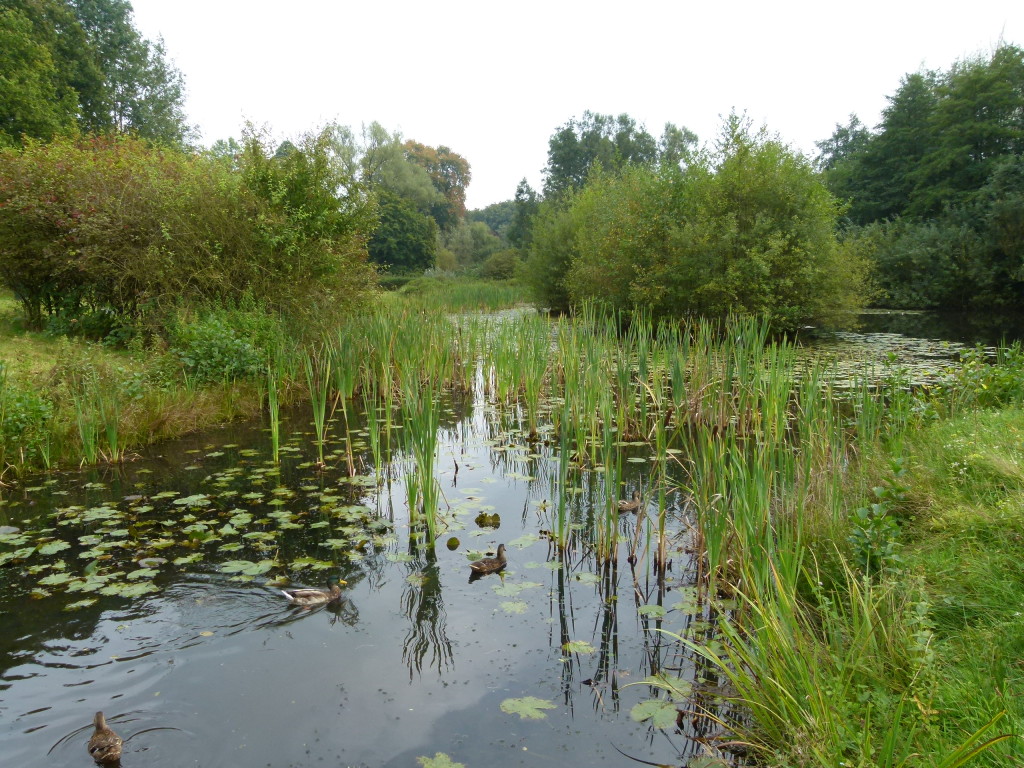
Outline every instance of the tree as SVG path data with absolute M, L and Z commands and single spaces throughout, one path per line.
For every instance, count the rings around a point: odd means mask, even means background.
M 987 59 L 980 57 L 957 63 L 935 86 L 935 108 L 931 116 L 931 140 L 912 176 L 915 182 L 914 195 L 906 209 L 911 215 L 927 216 L 939 214 L 947 206 L 963 203 L 985 184 L 1002 158 L 1024 153 L 1024 50 L 1016 46 L 1002 45 Z
M 73 129 L 77 95 L 60 76 L 52 48 L 39 39 L 31 19 L 20 9 L 0 6 L 0 145 L 17 143 L 24 136 L 47 139 L 58 133 L 64 133 Z
M 370 261 L 393 270 L 403 272 L 421 271 L 434 266 L 437 251 L 438 229 L 432 218 L 419 212 L 411 201 L 385 189 L 378 192 L 379 223 L 368 245 Z
M 152 43 L 142 37 L 133 22 L 131 4 L 126 0 L 68 0 L 85 34 L 97 65 L 103 76 L 103 88 L 93 101 L 83 104 L 82 122 L 88 130 L 113 129 L 122 132 L 133 132 L 141 137 L 174 145 L 183 144 L 191 135 L 191 128 L 187 125 L 184 110 L 184 77 L 168 60 L 162 40 Z
M 443 201 L 432 206 L 432 215 L 442 231 L 452 230 L 464 217 L 466 212 L 465 203 L 466 190 L 471 180 L 470 166 L 467 160 L 444 145 L 434 148 L 410 140 L 405 142 L 404 147 L 407 159 L 425 169 L 431 180 L 435 189 L 442 195 Z
M 631 164 L 650 164 L 658 159 L 658 147 L 654 138 L 630 116 L 624 113 L 616 117 L 586 111 L 580 120 L 572 118 L 549 138 L 548 163 L 544 170 L 544 194 L 546 198 L 562 197 L 569 189 L 581 189 L 591 168 L 597 164 L 608 170 L 617 170 Z
M 530 280 L 536 286 L 544 282 L 563 286 L 572 305 L 595 301 L 623 311 L 641 307 L 653 314 L 723 316 L 731 312 L 766 315 L 778 329 L 792 329 L 809 322 L 827 323 L 859 305 L 867 295 L 865 262 L 858 251 L 835 240 L 835 227 L 840 207 L 806 159 L 763 131 L 751 133 L 745 121 L 734 115 L 727 120 L 713 155 L 691 163 L 685 169 L 636 165 L 617 173 L 596 172 L 573 198 L 565 214 L 538 217 L 530 263 L 539 276 Z
M 490 256 L 503 248 L 503 243 L 491 230 L 486 223 L 462 220 L 455 228 L 444 234 L 444 246 L 456 256 L 458 264 L 464 267 L 470 267 L 478 265 Z
M 467 220 L 483 222 L 488 225 L 494 234 L 501 238 L 503 242 L 508 243 L 508 232 L 515 218 L 516 208 L 515 200 L 506 200 L 501 202 L 491 204 L 482 209 L 467 211 Z
M 427 170 L 407 157 L 402 136 L 399 132 L 390 133 L 376 121 L 363 128 L 363 151 L 360 161 L 364 181 L 374 188 L 383 188 L 411 202 L 421 214 L 432 215 L 435 206 L 443 204 L 444 197 L 436 188 Z
M 521 250 L 526 250 L 529 246 L 531 241 L 532 221 L 539 209 L 540 202 L 537 194 L 528 183 L 527 179 L 523 178 L 517 186 L 514 198 L 514 215 L 507 234 L 508 240 L 512 246 Z
M 696 149 L 698 142 L 698 136 L 684 127 L 678 127 L 671 122 L 667 122 L 658 145 L 659 163 L 666 167 L 673 167 L 678 168 L 690 162 Z

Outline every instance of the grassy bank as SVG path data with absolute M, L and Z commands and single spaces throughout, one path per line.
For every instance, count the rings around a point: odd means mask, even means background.
M 943 387 L 913 393 L 897 384 L 872 405 L 869 398 L 859 403 L 846 440 L 832 441 L 832 459 L 823 455 L 807 464 L 806 483 L 768 483 L 757 472 L 779 463 L 758 461 L 758 450 L 713 466 L 733 482 L 720 480 L 704 505 L 725 497 L 726 526 L 701 523 L 712 554 L 716 536 L 736 543 L 722 590 L 736 600 L 736 610 L 719 620 L 714 643 L 679 635 L 680 645 L 718 670 L 711 702 L 731 702 L 735 710 L 695 705 L 694 714 L 716 722 L 718 739 L 752 755 L 757 764 L 775 766 L 1003 766 L 1024 764 L 1024 707 L 1020 704 L 1024 567 L 1020 563 L 1024 500 L 1024 413 L 1021 409 L 1020 349 L 1004 350 L 994 366 L 975 353 L 948 374 Z M 742 502 L 759 496 L 766 521 L 758 536 L 742 542 L 747 515 Z M 839 438 L 843 432 L 825 418 L 821 428 Z

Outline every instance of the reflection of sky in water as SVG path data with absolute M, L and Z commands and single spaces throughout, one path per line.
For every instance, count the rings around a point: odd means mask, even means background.
M 55 505 L 96 505 L 139 494 L 150 498 L 168 487 L 182 496 L 228 489 L 265 491 L 265 500 L 247 507 L 257 519 L 278 483 L 297 491 L 282 508 L 296 512 L 304 530 L 283 530 L 267 549 L 216 553 L 229 537 L 201 550 L 209 554 L 191 566 L 159 565 L 161 592 L 134 599 L 107 598 L 75 612 L 61 611 L 63 605 L 84 595 L 33 600 L 0 596 L 5 621 L 0 627 L 0 732 L 6 760 L 19 766 L 88 765 L 84 745 L 93 711 L 103 710 L 126 742 L 123 766 L 311 765 L 415 765 L 415 757 L 443 752 L 468 765 L 513 765 L 555 760 L 571 765 L 592 765 L 614 754 L 610 742 L 639 758 L 673 763 L 693 742 L 656 734 L 630 720 L 629 708 L 650 695 L 643 685 L 619 691 L 661 663 L 680 663 L 669 644 L 637 617 L 637 591 L 655 603 L 658 590 L 645 570 L 635 583 L 623 553 L 611 583 L 594 584 L 594 564 L 577 553 L 561 573 L 548 567 L 549 545 L 534 535 L 549 523 L 556 464 L 549 446 L 531 446 L 494 424 L 484 408 L 454 408 L 443 420 L 437 467 L 444 498 L 454 511 L 433 555 L 409 547 L 401 472 L 391 475 L 380 497 L 362 497 L 377 514 L 395 521 L 396 535 L 384 549 L 368 549 L 363 560 L 328 569 L 293 572 L 294 581 L 321 587 L 338 578 L 349 580 L 344 603 L 310 610 L 291 608 L 265 581 L 284 567 L 245 583 L 232 582 L 212 564 L 228 559 L 331 557 L 317 542 L 327 534 L 310 529 L 313 487 L 338 494 L 340 467 L 323 477 L 303 466 L 304 456 L 286 453 L 280 478 L 250 487 L 251 471 L 220 475 L 233 466 L 261 467 L 264 457 L 239 457 L 246 444 L 268 450 L 263 429 L 240 426 L 161 446 L 159 462 L 132 464 L 113 474 L 68 474 L 61 484 L 21 497 L 21 505 L 4 510 L 12 522 L 36 514 L 49 494 L 68 485 L 70 496 L 49 496 Z M 507 572 L 470 583 L 467 553 L 492 548 L 499 542 L 511 543 Z M 499 709 L 503 699 L 530 695 L 555 702 L 545 721 L 524 721 Z M 581 515 L 600 502 L 601 475 L 586 472 L 577 482 L 569 506 Z M 649 450 L 636 447 L 625 493 L 643 481 Z M 560 646 L 568 640 L 589 642 L 597 653 L 565 657 Z M 500 528 L 479 527 L 480 513 L 499 514 Z M 151 515 L 160 520 L 178 510 L 166 499 Z M 622 538 L 632 538 L 633 515 L 619 521 Z M 684 616 L 676 611 L 664 626 L 679 629 Z M 661 600 L 669 607 L 679 599 L 670 590 Z M 181 552 L 174 548 L 154 553 L 172 559 Z M 106 489 L 82 490 L 86 482 L 102 483 Z M 460 540 L 454 552 L 443 545 L 453 536 Z M 294 444 L 310 450 L 308 435 Z M 19 582 L 8 568 L 0 577 Z

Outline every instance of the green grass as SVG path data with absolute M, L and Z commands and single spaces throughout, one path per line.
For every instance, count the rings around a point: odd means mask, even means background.
M 931 607 L 938 672 L 933 708 L 946 729 L 972 730 L 1003 709 L 1008 715 L 998 729 L 1024 734 L 1024 567 L 1024 409 L 978 410 L 931 424 L 908 442 L 910 506 L 902 555 L 908 572 L 921 574 Z M 978 759 L 977 765 L 1024 765 L 1024 743 L 1019 738 L 1003 742 Z
M 413 310 L 435 310 L 451 312 L 484 311 L 496 311 L 511 308 L 528 302 L 528 295 L 525 289 L 512 281 L 497 281 L 459 277 L 419 277 L 406 284 L 393 294 L 386 294 L 384 298 L 398 301 Z

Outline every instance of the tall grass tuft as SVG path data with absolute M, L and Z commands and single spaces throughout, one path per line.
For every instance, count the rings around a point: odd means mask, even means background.
M 317 349 L 307 350 L 303 360 L 307 383 L 309 390 L 316 436 L 315 440 L 318 454 L 318 462 L 319 466 L 324 466 L 324 445 L 326 441 L 327 423 L 327 404 L 331 381 L 332 360 L 324 346 Z

